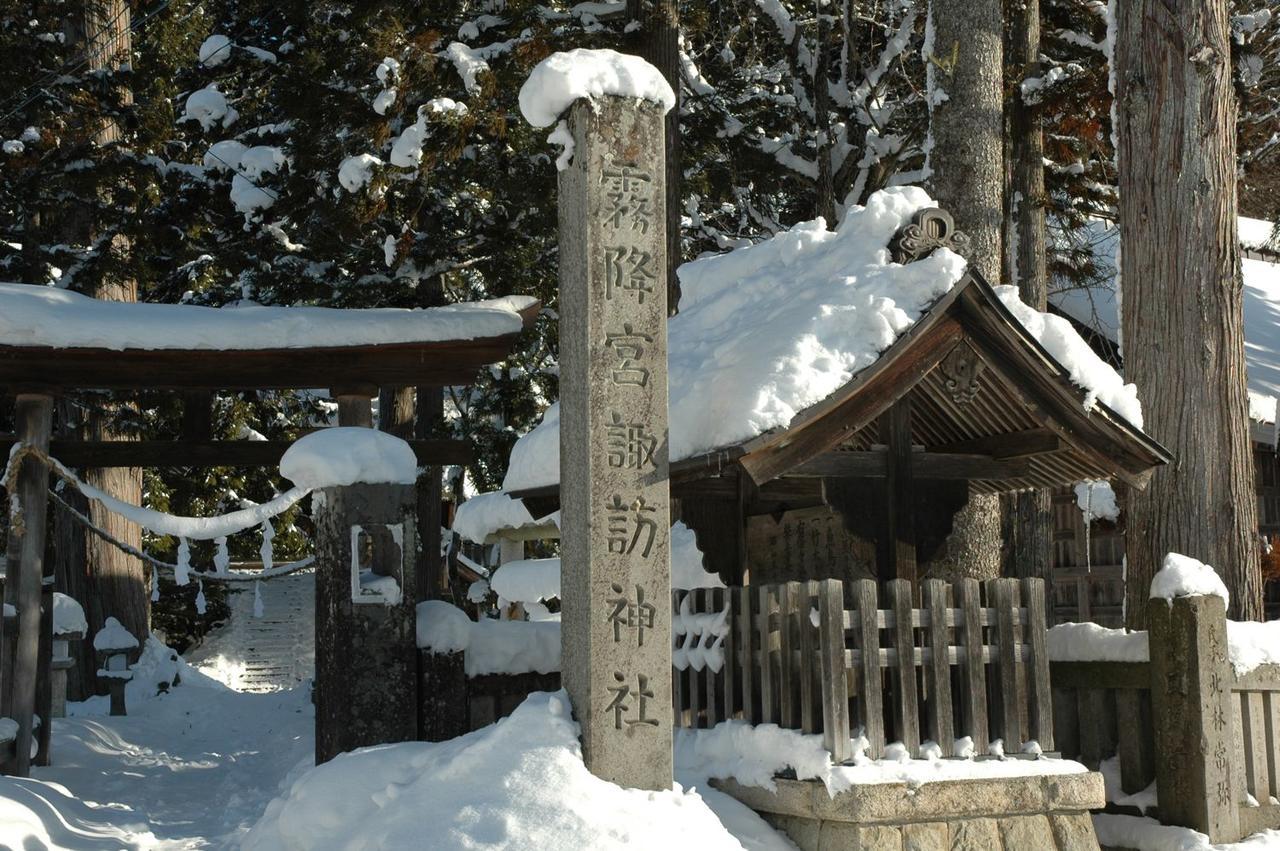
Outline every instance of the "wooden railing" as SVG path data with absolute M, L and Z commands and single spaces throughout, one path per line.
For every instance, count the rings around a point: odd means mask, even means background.
M 1154 751 L 1149 662 L 1052 662 L 1050 666 L 1054 704 L 1055 742 L 1063 757 L 1077 760 L 1095 771 L 1104 760 L 1118 756 L 1122 791 L 1129 796 L 1144 791 L 1155 778 Z
M 914 757 L 924 736 L 936 743 L 941 755 L 953 755 L 955 739 L 970 736 L 975 752 L 982 755 L 997 738 L 1012 753 L 1034 739 L 1045 752 L 1054 750 L 1053 713 L 1046 645 L 1045 595 L 1043 581 L 1003 579 L 982 583 L 970 579 L 951 585 L 935 579 L 921 583 L 922 606 L 916 607 L 912 584 L 901 579 L 886 584 L 887 607 L 881 609 L 876 583 L 866 580 L 847 584 L 831 580 L 673 593 L 675 636 L 673 695 L 676 726 L 705 727 L 733 717 L 822 735 L 836 762 L 852 757 L 851 732 L 860 728 L 869 757 L 883 756 L 887 742 L 900 741 Z

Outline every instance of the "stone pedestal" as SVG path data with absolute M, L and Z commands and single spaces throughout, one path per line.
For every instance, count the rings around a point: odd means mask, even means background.
M 608 97 L 574 103 L 567 120 L 575 142 L 572 166 L 560 173 L 561 443 L 563 681 L 582 729 L 584 757 L 590 770 L 603 779 L 633 788 L 669 789 L 672 781 L 672 737 L 666 326 L 666 238 L 663 110 L 658 105 L 632 99 Z
M 74 665 L 74 661 L 70 654 L 70 646 L 74 643 L 81 641 L 84 637 L 82 633 L 63 633 L 54 635 L 51 664 L 51 701 L 50 718 L 61 718 L 66 716 L 66 697 L 68 672 Z
M 394 484 L 359 484 L 346 487 L 320 489 L 313 496 L 317 559 L 315 642 L 316 763 L 325 762 L 342 752 L 361 747 L 416 739 L 418 720 L 417 686 L 415 541 L 415 486 Z
M 852 851 L 857 848 L 878 851 L 1098 851 L 1099 847 L 1089 811 L 1106 805 L 1102 777 L 1096 771 L 1071 774 L 930 782 L 913 789 L 904 783 L 859 784 L 832 797 L 821 782 L 776 779 L 776 791 L 713 779 L 712 785 L 748 806 L 791 839 L 803 851 Z
M 1162 823 L 1192 828 L 1208 835 L 1211 842 L 1235 842 L 1239 837 L 1238 803 L 1232 768 L 1232 749 L 1238 741 L 1231 692 L 1233 677 L 1228 658 L 1224 600 L 1217 597 L 1199 596 L 1150 601 L 1148 612 L 1156 777 L 1160 818 Z

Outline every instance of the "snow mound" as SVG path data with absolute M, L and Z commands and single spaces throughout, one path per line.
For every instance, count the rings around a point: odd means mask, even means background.
M 55 636 L 73 634 L 78 633 L 84 635 L 88 633 L 88 626 L 84 611 L 80 604 L 73 598 L 60 592 L 53 592 L 53 632 Z
M 835 232 L 820 219 L 800 224 L 765 241 L 721 255 L 696 260 L 679 268 L 682 294 L 679 313 L 669 321 L 669 396 L 670 460 L 677 461 L 788 425 L 794 416 L 832 393 L 868 366 L 964 275 L 965 260 L 945 248 L 910 264 L 892 263 L 887 243 L 918 209 L 934 205 L 925 191 L 916 187 L 897 187 L 874 193 L 864 207 L 853 207 Z M 559 410 L 553 405 L 539 425 L 515 444 L 503 490 L 510 491 L 553 484 L 559 479 Z
M 556 621 L 501 621 L 486 618 L 474 623 L 459 609 L 444 601 L 425 601 L 417 606 L 417 645 L 421 649 L 439 653 L 465 652 L 465 671 L 468 676 L 491 674 L 550 673 L 560 670 L 560 623 Z
M 452 529 L 462 537 L 475 543 L 484 544 L 492 534 L 506 530 L 515 530 L 542 524 L 533 518 L 522 500 L 512 498 L 502 492 L 490 492 L 469 498 L 457 507 Z
M 240 846 L 247 851 L 423 847 L 424 827 L 429 828 L 432 851 L 459 849 L 607 849 L 697 848 L 701 851 L 742 848 L 697 793 L 679 788 L 657 792 L 624 789 L 590 775 L 582 762 L 578 726 L 572 719 L 566 694 L 533 693 L 510 717 L 474 733 L 443 743 L 408 743 L 365 749 L 341 756 L 300 776 L 284 796 L 273 801 Z
M 1213 568 L 1195 559 L 1176 553 L 1169 553 L 1151 583 L 1149 597 L 1153 599 L 1162 598 L 1170 601 L 1176 597 L 1197 596 L 1217 596 L 1222 598 L 1225 605 L 1229 605 L 1229 593 L 1221 578 Z
M 526 120 L 535 127 L 547 127 L 556 123 L 560 115 L 576 100 L 611 95 L 644 99 L 660 104 L 665 113 L 674 107 L 676 98 L 670 85 L 656 68 L 638 56 L 622 54 L 612 50 L 579 48 L 571 51 L 554 53 L 535 67 L 519 92 L 520 109 Z
M 280 474 L 299 487 L 312 489 L 364 483 L 412 484 L 416 481 L 417 459 L 409 444 L 391 434 L 370 428 L 334 427 L 316 431 L 296 441 L 284 454 L 280 462 Z
M 1148 638 L 1146 631 L 1128 632 L 1122 629 L 1112 629 L 1093 623 L 1063 623 L 1050 628 L 1047 634 L 1047 648 L 1050 661 L 1086 661 L 1147 662 L 1149 657 Z
M 561 558 L 544 558 L 512 561 L 501 566 L 493 573 L 490 583 L 492 590 L 508 602 L 538 602 L 561 597 Z
M 102 628 L 93 637 L 93 647 L 98 651 L 128 650 L 139 646 L 138 640 L 114 617 L 107 617 Z
M 465 651 L 470 641 L 470 634 L 473 623 L 465 612 L 450 603 L 440 600 L 428 600 L 416 604 L 416 623 L 417 647 L 440 653 L 449 653 Z
M 33 779 L 0 776 L 0 848 L 47 849 L 55 851 L 85 851 L 92 849 L 131 849 L 164 847 L 162 843 L 147 826 L 144 817 L 125 808 L 103 806 L 75 795 L 65 786 Z

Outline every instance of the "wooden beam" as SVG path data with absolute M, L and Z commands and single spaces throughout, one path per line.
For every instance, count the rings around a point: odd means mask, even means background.
M 949 454 L 971 454 L 986 455 L 999 460 L 1027 457 L 1057 451 L 1063 448 L 1065 443 L 1049 428 L 1034 428 L 1018 432 L 986 436 L 959 442 L 930 447 L 931 451 Z
M 212 439 L 212 408 L 213 394 L 206 390 L 184 392 L 182 396 L 182 409 L 181 432 L 183 439 L 197 441 L 208 441 Z
M 73 441 L 55 440 L 50 443 L 50 454 L 65 465 L 76 468 L 153 467 L 267 467 L 276 466 L 292 441 L 198 441 L 188 440 L 166 441 Z M 467 464 L 473 457 L 473 447 L 466 441 L 447 439 L 414 439 L 407 441 L 421 464 Z M 16 439 L 12 434 L 0 434 L 0 455 L 6 456 Z
M 986 455 L 930 452 L 917 449 L 911 453 L 914 476 L 920 479 L 953 480 L 969 480 L 980 479 L 997 480 L 1022 477 L 1030 467 L 1025 460 L 998 460 Z M 890 451 L 884 447 L 867 451 L 828 451 L 813 457 L 784 474 L 784 478 L 883 478 L 889 475 Z
M 880 548 L 884 556 L 878 559 L 881 581 L 906 580 L 915 585 L 917 578 L 914 493 L 915 487 L 915 456 L 925 454 L 913 452 L 911 433 L 911 399 L 905 395 L 882 416 L 879 424 L 881 438 L 888 446 L 886 489 L 887 522 Z
M 518 335 L 511 334 L 475 340 L 369 346 L 224 351 L 194 350 L 158 350 L 56 349 L 48 347 L 0 346 L 0 385 L 13 391 L 43 388 L 58 391 L 95 388 L 191 390 L 308 388 L 367 382 L 385 386 L 428 385 L 466 385 L 474 382 L 478 369 L 507 357 Z

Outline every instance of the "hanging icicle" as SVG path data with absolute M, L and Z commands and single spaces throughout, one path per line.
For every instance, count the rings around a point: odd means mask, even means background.
M 175 566 L 175 581 L 178 586 L 185 586 L 189 581 L 190 557 L 189 544 L 186 538 L 179 537 L 177 560 Z
M 264 571 L 268 571 L 272 568 L 273 562 L 273 546 L 274 530 L 269 520 L 263 522 L 261 527 L 263 540 L 260 550 L 260 554 Z
M 226 536 L 222 536 L 215 539 L 216 550 L 214 558 L 214 564 L 215 572 L 225 574 L 228 570 L 230 561 Z
M 196 610 L 199 615 L 205 615 L 207 608 L 207 602 L 203 590 L 203 585 L 202 580 L 198 580 L 198 591 L 195 600 L 195 606 Z
M 160 601 L 159 575 L 159 569 L 153 565 L 151 572 L 151 592 L 150 597 L 152 603 Z
M 256 619 L 263 617 L 264 609 L 261 593 L 261 582 L 255 582 L 253 615 Z

